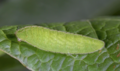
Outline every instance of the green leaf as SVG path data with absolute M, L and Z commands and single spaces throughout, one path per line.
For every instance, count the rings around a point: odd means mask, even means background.
M 115 70 L 119 71 L 120 69 L 120 49 L 119 45 L 120 35 L 119 29 L 120 31 L 120 21 L 117 19 L 103 18 L 105 19 L 95 19 L 88 21 L 79 21 L 63 23 L 57 23 L 59 24 L 53 23 L 46 24 L 44 23 L 39 25 L 53 29 L 79 34 L 85 35 L 93 38 L 97 38 L 104 41 L 105 43 L 105 48 L 102 49 L 102 50 L 89 54 L 75 54 L 71 55 L 67 54 L 54 53 L 41 50 L 24 42 L 18 42 L 16 37 L 14 33 L 16 33 L 15 32 L 19 26 L 10 26 L 2 28 L 1 27 L 0 34 L 0 49 L 2 50 L 11 56 L 18 60 L 25 66 L 29 69 L 35 71 L 117 71 Z

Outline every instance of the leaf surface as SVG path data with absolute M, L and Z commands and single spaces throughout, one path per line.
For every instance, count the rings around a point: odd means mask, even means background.
M 102 50 L 89 54 L 66 54 L 54 53 L 41 50 L 28 44 L 24 42 L 18 42 L 16 36 L 15 37 L 15 32 L 19 26 L 10 26 L 1 28 L 0 33 L 0 49 L 2 50 L 11 56 L 18 60 L 25 66 L 29 69 L 35 71 L 119 71 L 120 69 L 120 52 L 119 43 L 120 37 L 119 39 L 120 34 L 119 29 L 120 31 L 120 21 L 117 19 L 103 18 L 105 19 L 95 19 L 87 21 L 78 21 L 63 23 L 53 23 L 45 24 L 47 23 L 39 24 L 38 25 L 38 26 L 42 26 L 57 30 L 69 32 L 79 34 L 85 35 L 93 38 L 97 38 L 104 41 L 105 43 L 105 48 L 102 49 Z

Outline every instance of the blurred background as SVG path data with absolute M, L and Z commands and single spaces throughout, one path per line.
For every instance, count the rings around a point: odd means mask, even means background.
M 0 0 L 0 27 L 7 25 L 13 25 L 30 24 L 46 23 L 57 22 L 66 22 L 80 20 L 90 19 L 92 18 L 104 16 L 119 16 L 120 14 L 120 0 Z M 27 69 L 16 60 L 5 54 L 5 55 L 0 56 L 0 71 L 30 71 Z

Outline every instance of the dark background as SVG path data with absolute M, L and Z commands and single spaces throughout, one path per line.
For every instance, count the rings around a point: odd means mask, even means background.
M 29 24 L 47 23 L 56 22 L 64 22 L 80 20 L 90 19 L 92 18 L 104 16 L 119 16 L 120 14 L 120 0 L 0 0 L 0 27 L 7 25 L 12 25 Z M 7 55 L 4 55 L 0 57 L 0 71 L 29 71 L 24 67 L 16 60 Z

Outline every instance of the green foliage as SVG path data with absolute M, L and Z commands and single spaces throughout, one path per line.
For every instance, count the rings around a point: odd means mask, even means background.
M 102 19 L 98 18 L 100 19 L 95 19 L 87 21 L 80 21 L 61 23 L 57 24 L 55 23 L 51 23 L 47 24 L 43 23 L 44 24 L 38 24 L 38 25 L 58 30 L 63 31 L 80 34 L 95 38 L 97 38 L 104 41 L 105 43 L 105 48 L 102 49 L 102 50 L 89 54 L 76 54 L 72 55 L 56 53 L 49 52 L 41 50 L 24 42 L 18 42 L 16 36 L 15 37 L 15 32 L 19 26 L 14 26 L 2 27 L 0 30 L 0 49 L 4 51 L 6 53 L 10 55 L 21 62 L 24 66 L 31 70 L 36 71 L 119 71 L 120 69 L 120 46 L 119 48 L 120 38 L 120 20 L 116 19 L 106 18 Z

